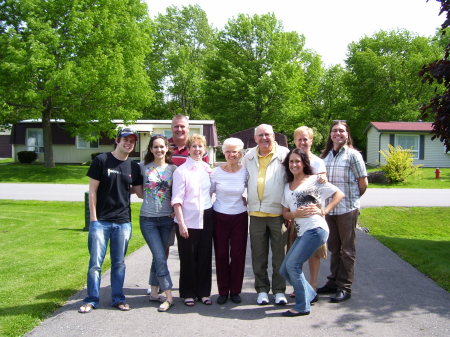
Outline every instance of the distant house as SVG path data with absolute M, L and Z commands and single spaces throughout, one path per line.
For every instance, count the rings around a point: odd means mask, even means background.
M 112 151 L 114 147 L 114 140 L 103 136 L 96 141 L 88 141 L 79 136 L 72 136 L 63 127 L 65 122 L 62 120 L 52 120 L 51 124 L 52 130 L 53 153 L 55 163 L 83 163 L 91 160 L 91 154 L 94 153 Z M 43 135 L 42 124 L 40 120 L 24 120 L 14 125 L 11 134 L 11 142 L 13 145 L 13 158 L 17 159 L 17 152 L 26 150 L 38 152 L 38 161 L 43 161 L 44 155 Z M 155 134 L 162 134 L 169 138 L 172 136 L 171 125 L 171 120 L 137 120 L 135 124 L 129 125 L 138 132 L 138 141 L 133 152 L 129 157 L 135 160 L 142 160 L 146 153 L 146 149 L 151 136 Z M 208 153 L 212 165 L 215 161 L 215 149 L 218 145 L 217 131 L 214 120 L 190 120 L 190 134 L 197 133 L 204 135 L 207 141 L 208 149 Z M 124 126 L 123 121 L 119 120 L 113 120 L 118 128 Z
M 235 133 L 229 136 L 232 137 L 238 138 L 242 140 L 244 144 L 244 149 L 248 149 L 256 146 L 256 143 L 254 139 L 255 132 L 255 128 L 250 128 Z M 278 144 L 282 146 L 288 147 L 287 137 L 284 134 L 275 132 L 275 139 Z
M 414 163 L 423 165 L 425 167 L 450 167 L 450 152 L 446 155 L 444 144 L 437 139 L 431 140 L 432 136 L 432 122 L 371 122 L 366 129 L 367 139 L 367 164 L 371 166 L 377 166 L 385 163 L 384 157 L 378 152 L 381 150 L 387 150 L 389 144 L 411 150 L 414 158 Z
M 10 133 L 12 133 L 8 130 L 4 131 L 0 130 L 0 158 L 11 158 L 12 156 L 12 146 L 10 140 Z

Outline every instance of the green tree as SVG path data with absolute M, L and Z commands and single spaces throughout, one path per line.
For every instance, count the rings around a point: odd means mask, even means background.
M 206 13 L 197 5 L 178 8 L 174 6 L 168 7 L 165 14 L 158 15 L 154 22 L 155 28 L 153 50 L 147 61 L 149 71 L 156 93 L 156 102 L 146 110 L 146 117 L 160 118 L 161 116 L 170 117 L 177 113 L 181 113 L 194 118 L 202 118 L 200 107 L 203 96 L 204 68 L 205 59 L 211 51 L 214 37 L 214 29 L 209 25 Z
M 315 62 L 318 57 L 309 52 L 304 50 L 304 37 L 294 32 L 284 32 L 282 25 L 273 14 L 257 15 L 251 16 L 241 14 L 234 18 L 229 20 L 223 31 L 219 32 L 216 42 L 215 54 L 209 59 L 206 74 L 204 111 L 216 119 L 220 136 L 226 136 L 234 132 L 248 128 L 263 123 L 273 124 L 277 131 L 284 131 L 288 134 L 292 132 L 296 123 L 309 113 L 308 106 L 303 100 L 303 93 L 301 89 L 305 84 L 308 70 Z
M 434 89 L 423 84 L 417 74 L 422 66 L 438 58 L 442 55 L 437 42 L 431 38 L 414 35 L 405 29 L 396 31 L 381 31 L 370 37 L 365 37 L 349 45 L 346 63 L 348 72 L 345 81 L 351 100 L 352 108 L 345 117 L 352 127 L 352 135 L 360 149 L 365 142 L 364 131 L 370 121 L 414 121 L 420 118 L 419 106 L 423 102 L 428 100 L 434 93 Z
M 309 119 L 303 124 L 313 127 L 315 133 L 313 147 L 315 153 L 320 153 L 325 146 L 329 130 L 332 120 L 341 119 L 345 118 L 351 109 L 351 104 L 347 89 L 344 82 L 346 71 L 341 65 L 334 65 L 327 68 L 323 69 L 317 71 L 316 84 L 312 85 L 313 80 L 307 82 L 307 86 L 309 91 L 306 95 L 306 100 L 310 107 Z M 315 90 L 310 90 L 312 86 Z
M 428 103 L 423 102 L 424 104 L 421 109 L 425 118 L 429 117 L 433 118 L 433 139 L 438 138 L 446 146 L 446 152 L 450 152 L 450 39 L 449 35 L 450 17 L 450 0 L 436 0 L 441 3 L 440 14 L 446 13 L 446 19 L 442 25 L 438 34 L 441 47 L 444 51 L 444 55 L 442 59 L 436 60 L 424 66 L 420 73 L 423 78 L 422 81 L 431 85 L 439 85 L 444 86 L 444 90 L 431 98 Z
M 151 43 L 149 22 L 146 5 L 137 0 L 79 0 L 75 1 L 55 0 L 10 0 L 0 2 L 0 123 L 12 123 L 22 119 L 41 118 L 43 123 L 45 167 L 54 167 L 50 119 L 65 119 L 69 132 L 90 136 L 95 132 L 112 132 L 112 119 L 123 119 L 127 122 L 137 119 L 140 115 L 140 110 L 151 102 L 152 94 L 144 65 L 144 61 Z

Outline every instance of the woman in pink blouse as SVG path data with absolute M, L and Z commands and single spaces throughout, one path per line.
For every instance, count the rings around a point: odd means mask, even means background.
M 195 306 L 195 299 L 199 299 L 204 305 L 212 305 L 210 297 L 212 277 L 212 252 L 213 214 L 210 193 L 210 166 L 201 160 L 206 150 L 206 138 L 201 135 L 195 134 L 189 137 L 187 144 L 189 155 L 185 163 L 178 167 L 173 174 L 172 204 L 175 214 L 175 222 L 179 225 L 176 231 L 180 261 L 180 270 L 179 287 L 180 297 L 184 299 L 184 304 L 188 306 Z

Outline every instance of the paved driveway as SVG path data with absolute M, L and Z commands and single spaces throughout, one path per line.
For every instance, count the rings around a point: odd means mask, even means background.
M 76 294 L 61 308 L 27 336 L 77 336 L 119 337 L 126 336 L 157 336 L 161 337 L 194 336 L 246 336 L 450 336 L 450 294 L 396 255 L 369 235 L 358 231 L 357 247 L 358 255 L 352 299 L 342 304 L 328 303 L 328 296 L 322 296 L 319 302 L 312 307 L 311 315 L 297 318 L 284 318 L 279 315 L 286 307 L 255 305 L 255 295 L 250 257 L 250 247 L 248 247 L 246 268 L 241 305 L 232 304 L 205 306 L 199 303 L 193 308 L 186 308 L 177 296 L 174 308 L 167 313 L 157 313 L 157 304 L 149 303 L 146 294 L 151 255 L 146 245 L 126 258 L 127 270 L 125 285 L 125 292 L 133 311 L 121 312 L 109 307 L 110 295 L 109 270 L 103 275 L 100 308 L 89 314 L 81 315 L 76 311 L 85 295 L 85 290 Z M 450 190 L 369 189 L 362 199 L 362 207 L 383 206 L 450 206 Z M 86 185 L 5 184 L 0 184 L 0 199 L 74 200 L 83 201 Z M 177 249 L 173 247 L 168 261 L 175 288 L 178 286 L 179 268 Z M 324 283 L 329 268 L 328 261 L 323 261 L 319 275 L 320 285 Z M 217 285 L 213 277 L 213 300 L 217 299 Z M 88 253 L 86 248 L 86 269 L 88 261 Z M 49 294 L 40 294 L 44 299 Z M 288 285 L 287 293 L 292 290 Z

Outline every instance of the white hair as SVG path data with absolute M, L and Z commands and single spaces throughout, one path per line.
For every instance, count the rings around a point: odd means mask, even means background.
M 257 135 L 257 131 L 258 129 L 263 127 L 269 130 L 271 134 L 274 134 L 273 127 L 271 125 L 267 124 L 262 124 L 258 126 L 255 129 L 255 136 Z
M 241 139 L 232 137 L 231 138 L 227 138 L 223 143 L 222 146 L 222 150 L 225 154 L 225 148 L 228 146 L 237 146 L 239 152 L 241 152 L 243 150 L 244 146 L 244 144 Z

